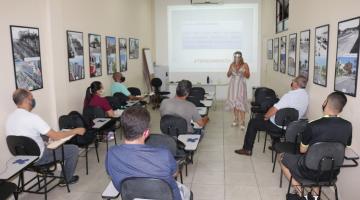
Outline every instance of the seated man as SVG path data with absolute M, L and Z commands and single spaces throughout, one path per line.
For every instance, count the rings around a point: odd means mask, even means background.
M 145 177 L 161 179 L 167 182 L 171 186 L 175 200 L 189 199 L 190 195 L 190 191 L 184 186 L 176 182 L 174 178 L 177 174 L 177 164 L 172 154 L 166 149 L 153 147 L 145 144 L 145 140 L 149 136 L 150 132 L 149 128 L 150 116 L 149 112 L 145 109 L 141 107 L 129 107 L 123 113 L 121 119 L 125 139 L 124 144 L 111 147 L 106 155 L 105 165 L 107 172 L 111 178 L 116 189 L 120 192 L 121 186 L 121 181 L 130 177 Z M 180 186 L 182 190 L 178 190 Z
M 253 145 L 258 131 L 266 131 L 277 132 L 281 130 L 281 128 L 275 124 L 275 115 L 277 111 L 283 108 L 295 108 L 299 113 L 299 118 L 303 117 L 307 109 L 308 105 L 308 95 L 305 89 L 306 88 L 307 80 L 305 77 L 300 75 L 293 80 L 291 84 L 291 91 L 282 96 L 278 103 L 274 104 L 267 112 L 264 117 L 262 116 L 258 116 L 250 120 L 248 124 L 246 134 L 244 140 L 243 148 L 235 151 L 237 154 L 250 156 L 252 153 Z
M 129 100 L 142 100 L 145 98 L 143 97 L 132 96 L 128 89 L 127 88 L 123 83 L 125 81 L 125 77 L 119 72 L 115 72 L 113 75 L 113 79 L 114 81 L 111 87 L 111 94 L 112 96 L 116 93 L 120 92 L 129 98 Z
M 179 116 L 183 118 L 187 121 L 187 128 L 189 133 L 193 133 L 194 131 L 191 124 L 191 120 L 192 120 L 197 123 L 200 127 L 203 127 L 208 123 L 209 119 L 207 116 L 202 118 L 199 113 L 194 104 L 186 100 L 190 93 L 192 86 L 191 82 L 187 80 L 183 80 L 178 83 L 178 85 L 176 89 L 176 95 L 174 98 L 168 99 L 164 99 L 161 104 L 159 109 L 160 113 L 161 116 L 168 115 L 175 115 Z
M 41 153 L 39 159 L 34 165 L 42 165 L 48 163 L 53 162 L 53 150 L 47 149 L 42 139 L 41 135 L 45 135 L 54 140 L 62 139 L 71 135 L 82 135 L 86 132 L 84 128 L 77 128 L 62 132 L 55 131 L 49 127 L 47 123 L 37 115 L 32 113 L 31 112 L 35 106 L 35 100 L 32 95 L 30 91 L 23 89 L 17 89 L 13 94 L 13 100 L 17 107 L 17 109 L 11 114 L 9 116 L 6 123 L 6 135 L 26 136 L 34 140 L 38 145 L 40 149 Z M 80 177 L 72 174 L 74 174 L 78 158 L 79 151 L 77 146 L 73 145 L 64 145 L 64 153 L 65 157 L 64 159 L 65 165 L 66 179 L 69 184 L 76 183 Z M 57 159 L 62 158 L 62 154 L 61 147 L 55 150 Z M 60 181 L 60 186 L 64 186 L 66 185 L 64 180 Z
M 339 92 L 332 92 L 327 98 L 323 104 L 323 117 L 310 123 L 309 123 L 302 136 L 302 140 L 300 146 L 300 151 L 303 155 L 284 154 L 281 163 L 282 170 L 285 176 L 289 179 L 293 174 L 292 184 L 295 188 L 301 197 L 301 189 L 295 186 L 301 185 L 296 181 L 296 177 L 303 177 L 309 179 L 315 179 L 316 174 L 312 170 L 306 169 L 306 166 L 302 166 L 302 162 L 297 162 L 304 157 L 306 153 L 309 146 L 315 143 L 320 142 L 326 142 L 330 141 L 335 142 L 339 142 L 345 145 L 351 145 L 352 135 L 352 127 L 351 123 L 346 120 L 339 117 L 339 115 L 342 111 L 347 101 L 346 97 L 343 93 Z M 328 177 L 331 175 L 329 173 L 325 173 L 320 177 Z M 318 195 L 319 191 L 316 187 L 313 191 Z M 336 175 L 340 172 L 338 171 L 334 174 Z

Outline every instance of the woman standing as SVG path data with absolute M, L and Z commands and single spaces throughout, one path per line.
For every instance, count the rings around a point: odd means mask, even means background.
M 246 79 L 250 78 L 250 73 L 249 69 L 248 64 L 244 62 L 241 51 L 236 51 L 234 54 L 234 60 L 230 66 L 227 75 L 230 79 L 229 87 L 228 92 L 228 97 L 226 103 L 226 108 L 233 109 L 234 115 L 234 120 L 231 126 L 237 126 L 240 122 L 241 129 L 245 129 L 245 113 L 247 110 L 247 94 Z

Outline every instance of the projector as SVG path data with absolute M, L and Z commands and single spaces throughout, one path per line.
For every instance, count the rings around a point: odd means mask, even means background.
M 219 4 L 223 3 L 223 0 L 191 0 L 191 4 Z

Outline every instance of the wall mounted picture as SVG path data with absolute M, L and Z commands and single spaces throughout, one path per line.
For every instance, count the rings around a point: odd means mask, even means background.
M 274 41 L 273 57 L 273 67 L 274 71 L 279 71 L 279 38 L 275 38 Z
M 22 88 L 27 89 L 31 91 L 43 88 L 42 70 L 41 61 L 39 30 L 38 28 L 27 27 L 17 26 L 10 26 L 12 47 L 13 58 L 15 79 L 16 84 L 16 88 Z
M 97 77 L 102 75 L 102 68 L 101 49 L 101 36 L 99 35 L 93 34 L 89 34 L 89 55 L 90 73 L 90 77 Z
M 139 39 L 131 38 L 129 38 L 129 59 L 138 59 L 139 57 Z
M 308 30 L 300 32 L 300 43 L 299 62 L 299 75 L 301 75 L 307 78 L 308 78 L 309 74 L 309 66 L 310 48 L 310 30 Z
M 293 76 L 297 75 L 296 74 L 296 59 L 297 41 L 297 34 L 295 33 L 289 35 L 289 44 L 288 61 L 288 75 Z
M 267 57 L 268 59 L 272 59 L 273 57 L 273 40 L 271 39 L 270 38 L 267 42 Z
M 282 36 L 280 42 L 280 71 L 281 73 L 285 73 L 286 71 L 286 50 L 287 36 Z
M 337 48 L 337 53 L 335 71 L 335 83 L 334 88 L 336 91 L 340 91 L 351 96 L 356 96 L 357 82 L 358 65 L 359 53 L 359 39 L 360 17 L 355 18 L 339 22 L 338 25 Z
M 329 25 L 325 25 L 323 26 L 317 27 L 315 30 L 315 38 L 314 67 L 314 71 L 313 82 L 316 84 L 326 87 L 327 85 L 327 77 L 328 59 L 328 55 L 329 35 Z
M 67 31 L 67 43 L 68 63 L 69 77 L 69 81 L 73 81 L 83 79 L 85 78 L 84 63 L 84 59 L 83 38 L 83 33 L 81 32 L 71 31 Z
M 112 74 L 117 71 L 116 68 L 116 39 L 115 37 L 111 37 L 107 36 L 106 39 L 106 51 L 107 69 L 107 74 Z
M 127 70 L 127 39 L 125 38 L 119 38 L 119 56 L 120 68 L 120 72 L 128 71 Z

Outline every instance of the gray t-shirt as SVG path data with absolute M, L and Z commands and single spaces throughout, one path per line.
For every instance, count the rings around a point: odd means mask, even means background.
M 199 113 L 194 104 L 186 100 L 179 99 L 175 97 L 175 98 L 168 99 L 164 99 L 161 104 L 160 108 L 160 112 L 161 116 L 168 115 L 175 115 L 179 116 L 183 118 L 187 121 L 188 132 L 191 133 L 193 132 L 193 129 L 191 125 L 191 121 L 192 119 L 195 123 L 196 122 L 201 119 L 201 117 Z

